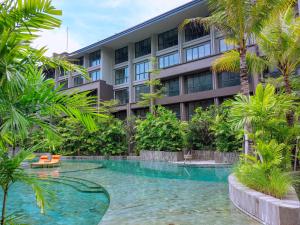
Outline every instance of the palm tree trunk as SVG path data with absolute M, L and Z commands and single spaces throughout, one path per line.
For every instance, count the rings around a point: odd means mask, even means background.
M 292 92 L 292 90 L 289 78 L 288 72 L 284 72 L 283 76 L 284 76 L 285 92 L 290 95 Z M 287 119 L 288 126 L 292 127 L 294 124 L 294 112 L 293 110 L 289 110 L 286 115 L 286 119 Z
M 240 74 L 241 90 L 243 95 L 247 96 L 247 98 L 250 98 L 250 92 L 248 75 L 248 71 L 246 59 L 247 47 L 246 49 L 245 40 L 240 49 Z M 244 126 L 244 148 L 245 154 L 252 154 L 252 142 L 249 138 L 248 134 L 252 132 L 252 128 L 250 123 L 248 122 L 246 122 Z
M 5 218 L 6 208 L 6 204 L 8 192 L 8 186 L 6 185 L 4 189 L 4 193 L 3 197 L 2 208 L 1 223 L 1 225 L 4 225 L 5 223 Z

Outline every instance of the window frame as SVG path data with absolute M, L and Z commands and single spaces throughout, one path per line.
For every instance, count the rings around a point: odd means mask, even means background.
M 120 68 L 114 70 L 115 76 L 115 85 L 119 85 L 126 84 L 128 83 L 129 75 L 128 66 Z M 124 73 L 122 74 L 117 74 L 118 71 L 124 71 Z M 124 81 L 119 83 L 119 82 L 116 81 L 119 80 L 117 81 L 121 80 L 125 80 Z M 117 77 L 118 76 L 124 76 L 122 77 L 118 77 L 118 80 Z
M 158 44 L 158 51 L 160 51 L 164 49 L 171 48 L 169 47 L 177 46 L 179 41 L 178 38 L 178 28 L 173 28 L 173 29 L 166 31 L 162 33 L 158 34 L 158 40 L 157 38 Z M 176 36 L 175 38 L 175 34 L 176 32 Z
M 122 88 L 124 89 L 120 89 L 114 90 L 114 98 L 115 100 L 119 100 L 119 104 L 121 105 L 125 105 L 129 103 L 129 89 L 127 88 Z M 123 101 L 120 101 L 120 99 L 116 97 L 117 95 L 117 93 L 122 93 L 122 97 L 121 100 Z M 124 95 L 124 91 L 126 92 Z M 126 99 L 125 100 L 125 101 L 122 100 Z
M 147 38 L 143 40 L 135 43 L 135 58 L 137 58 L 147 55 L 151 54 L 151 38 Z M 144 50 L 146 51 L 143 51 Z
M 191 94 L 206 91 L 213 90 L 213 83 L 212 72 L 210 71 L 203 71 L 205 72 L 201 72 L 193 74 L 187 76 L 185 80 L 185 88 L 186 94 Z M 207 85 L 204 81 L 205 78 L 203 77 L 209 77 L 210 79 L 209 87 L 208 85 L 206 89 L 205 86 Z M 190 83 L 191 82 L 193 83 Z
M 123 63 L 128 61 L 128 46 L 126 46 L 115 50 L 115 63 L 116 65 L 119 64 Z
M 144 84 L 142 84 L 134 86 L 135 92 L 135 102 L 139 102 L 141 99 L 141 94 L 148 93 L 150 93 L 150 88 L 149 86 Z M 143 87 L 143 91 L 145 91 L 146 88 L 148 90 L 145 92 L 139 91 L 139 93 L 137 93 L 137 88 L 140 88 Z
M 192 46 L 185 49 L 185 56 L 186 62 L 189 62 L 197 60 L 202 58 L 207 57 L 211 55 L 211 44 L 210 42 L 206 42 L 199 45 Z M 200 56 L 200 49 L 203 49 L 203 56 Z M 188 53 L 191 51 L 191 54 Z M 191 57 L 188 56 L 191 55 Z M 208 54 L 207 52 L 208 50 Z
M 101 61 L 101 52 L 102 51 L 98 50 L 96 51 L 95 51 L 89 54 L 89 67 L 94 67 L 100 65 Z
M 95 71 L 91 71 L 89 72 L 90 82 L 94 82 L 102 79 L 102 75 L 101 70 L 93 70 Z M 93 73 L 97 73 L 98 71 L 99 75 L 99 79 L 97 74 L 96 78 L 97 76 L 97 78 L 95 81 L 92 76 Z
M 158 59 L 158 65 L 159 69 L 163 69 L 174 66 L 179 64 L 179 52 L 177 51 L 163 55 L 159 56 Z M 171 63 L 170 59 L 172 59 L 169 57 L 173 57 L 173 62 L 175 63 Z M 161 58 L 163 61 L 164 66 L 162 68 Z M 168 65 L 165 65 L 166 59 L 168 60 Z M 177 58 L 174 57 L 176 56 Z
M 145 60 L 147 61 L 138 62 L 134 64 L 134 67 L 135 81 L 141 81 L 148 80 L 150 76 L 150 70 L 151 72 L 150 66 L 150 62 L 149 60 Z M 140 68 L 138 68 L 142 65 L 143 69 L 143 71 L 139 71 L 142 69 Z

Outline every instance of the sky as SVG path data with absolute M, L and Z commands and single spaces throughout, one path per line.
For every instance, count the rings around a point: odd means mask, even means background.
M 53 5 L 57 8 L 63 10 L 63 15 L 59 18 L 62 20 L 62 24 L 60 28 L 53 30 L 42 32 L 40 36 L 33 44 L 34 47 L 48 46 L 48 50 L 47 55 L 50 56 L 54 53 L 71 52 L 103 39 L 154 17 L 193 0 L 53 0 Z M 68 49 L 67 46 L 67 28 L 69 37 L 68 40 Z

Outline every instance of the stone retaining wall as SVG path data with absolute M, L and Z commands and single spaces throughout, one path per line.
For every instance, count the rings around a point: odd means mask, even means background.
M 114 160 L 123 160 L 128 158 L 125 156 L 64 156 L 63 155 L 62 160 L 109 160 L 107 159 Z
M 192 150 L 193 159 L 203 161 L 211 160 L 215 160 L 216 163 L 225 163 L 232 164 L 236 163 L 239 159 L 240 152 L 223 152 L 204 150 Z
M 234 175 L 230 175 L 228 179 L 229 183 L 229 196 L 234 205 L 242 211 L 254 218 L 260 222 L 267 225 L 300 225 L 300 203 L 294 190 L 292 189 L 294 198 L 291 200 L 287 200 L 285 199 L 281 200 L 265 194 L 258 192 L 247 187 L 242 184 L 238 181 Z
M 156 151 L 148 151 L 144 150 L 140 152 L 140 158 L 141 160 L 154 161 L 170 161 L 174 162 L 178 161 L 182 161 L 184 160 L 183 156 L 183 152 L 182 151 L 178 152 L 174 152 Z

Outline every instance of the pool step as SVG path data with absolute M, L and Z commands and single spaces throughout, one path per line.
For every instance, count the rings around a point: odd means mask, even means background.
M 46 181 L 63 184 L 71 187 L 80 192 L 87 193 L 105 193 L 106 191 L 100 186 L 92 186 L 85 184 L 83 180 L 79 181 L 75 180 L 77 179 L 75 178 L 72 179 L 63 177 L 57 178 L 50 177 L 46 179 Z M 89 181 L 85 181 L 88 183 L 89 183 Z

